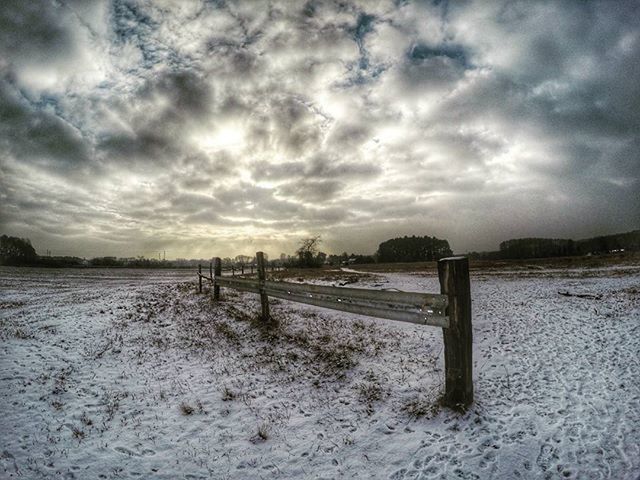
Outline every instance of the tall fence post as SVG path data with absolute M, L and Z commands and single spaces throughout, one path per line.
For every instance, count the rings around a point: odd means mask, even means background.
M 441 293 L 447 295 L 449 304 L 447 311 L 450 322 L 449 328 L 443 328 L 445 364 L 445 404 L 450 407 L 457 408 L 467 408 L 473 401 L 472 344 L 471 298 L 470 293 L 469 266 L 467 257 L 452 257 L 439 260 L 438 271 Z
M 209 267 L 210 274 L 210 278 L 213 283 L 213 262 L 210 262 L 210 269 Z
M 244 266 L 242 263 L 241 268 L 241 274 L 244 275 Z
M 202 272 L 202 268 L 201 264 L 198 264 L 198 271 L 199 289 L 199 293 L 202 293 L 202 275 L 201 277 Z
M 217 301 L 220 297 L 220 286 L 215 284 L 215 279 L 219 278 L 222 274 L 222 266 L 220 257 L 214 257 L 214 273 L 215 275 L 214 280 L 213 295 L 213 299 Z
M 256 252 L 257 263 L 258 273 L 258 278 L 260 285 L 261 314 L 261 319 L 264 323 L 270 320 L 270 316 L 268 298 L 267 294 L 264 291 L 264 283 L 266 280 L 266 276 L 264 254 L 263 252 Z

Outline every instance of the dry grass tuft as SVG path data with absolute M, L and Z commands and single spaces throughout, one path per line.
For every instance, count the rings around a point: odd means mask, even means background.
M 89 417 L 88 416 L 86 412 L 83 412 L 83 413 L 80 419 L 83 424 L 87 426 L 92 426 L 93 424 L 93 420 Z
M 201 401 L 196 399 L 195 406 L 190 404 L 185 401 L 182 401 L 179 407 L 181 413 L 186 416 L 189 416 L 195 413 L 200 414 L 207 414 Z
M 28 328 L 23 325 L 19 325 L 14 321 L 6 319 L 0 319 L 0 340 L 6 340 L 12 338 L 23 340 L 31 339 L 35 338 L 34 333 Z
M 313 356 L 313 362 L 321 363 L 324 367 L 318 371 L 325 376 L 335 376 L 342 377 L 346 371 L 354 367 L 357 363 L 353 355 L 353 350 L 349 345 L 336 343 L 315 348 L 315 352 Z
M 86 435 L 85 432 L 76 427 L 73 427 L 72 429 L 72 433 L 74 438 L 80 440 L 84 439 Z
M 240 343 L 240 336 L 232 326 L 227 323 L 223 321 L 218 321 L 213 324 L 214 331 L 224 338 L 230 343 L 237 345 Z
M 195 410 L 196 409 L 184 401 L 180 404 L 180 410 L 183 415 L 188 416 L 193 414 Z
M 24 340 L 34 338 L 34 335 L 30 332 L 22 328 L 18 327 L 13 333 L 13 337 Z
M 434 417 L 440 413 L 444 405 L 444 397 L 436 392 L 435 391 L 426 393 L 421 392 L 411 398 L 402 405 L 401 410 L 410 417 L 415 419 L 424 418 L 429 419 Z
M 236 399 L 237 398 L 237 394 L 226 386 L 224 386 L 222 392 L 222 400 L 225 401 L 232 401 Z
M 119 409 L 121 400 L 129 396 L 128 392 L 107 391 L 104 396 L 103 399 L 107 416 L 107 421 L 112 420 L 115 416 Z
M 268 422 L 264 422 L 259 425 L 256 433 L 251 439 L 252 443 L 257 443 L 264 442 L 270 438 L 270 427 Z

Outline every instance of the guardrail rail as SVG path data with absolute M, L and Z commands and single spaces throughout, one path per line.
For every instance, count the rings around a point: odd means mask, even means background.
M 441 293 L 426 293 L 337 287 L 267 280 L 264 256 L 263 252 L 257 252 L 257 278 L 222 277 L 221 259 L 216 257 L 209 269 L 210 276 L 203 275 L 201 265 L 198 271 L 199 289 L 202 293 L 202 280 L 208 280 L 213 286 L 213 299 L 220 300 L 220 287 L 259 294 L 261 299 L 261 321 L 271 321 L 268 297 L 272 297 L 346 312 L 399 321 L 439 327 L 443 328 L 445 367 L 445 404 L 454 408 L 467 408 L 473 401 L 471 300 L 468 259 L 464 257 L 443 258 L 438 261 L 438 271 Z

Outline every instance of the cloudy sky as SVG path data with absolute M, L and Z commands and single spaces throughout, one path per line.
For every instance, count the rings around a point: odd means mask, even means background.
M 292 253 L 300 238 L 320 233 L 325 251 L 373 253 L 382 240 L 407 234 L 430 235 L 448 239 L 456 252 L 496 249 L 501 240 L 527 236 L 582 237 L 629 230 L 640 227 L 640 4 L 636 1 L 332 1 L 76 0 L 3 0 L 0 11 L 0 233 L 30 238 L 39 253 L 96 255 L 154 255 L 166 249 L 168 258 L 225 256 L 264 250 L 270 254 Z

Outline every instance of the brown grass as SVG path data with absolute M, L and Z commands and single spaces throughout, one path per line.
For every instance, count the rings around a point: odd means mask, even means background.
M 195 408 L 187 403 L 183 401 L 180 405 L 180 410 L 183 415 L 187 416 L 193 414 L 195 410 Z
M 438 414 L 442 407 L 442 402 L 429 396 L 417 395 L 409 400 L 402 406 L 402 410 L 410 417 L 415 419 L 424 417 L 428 419 L 432 418 Z
M 336 283 L 352 284 L 364 279 L 368 279 L 372 277 L 371 275 L 342 271 L 340 267 L 328 266 L 320 268 L 314 268 L 304 269 L 294 268 L 281 271 L 268 273 L 269 279 L 290 281 L 305 282 L 311 280 L 322 281 Z

